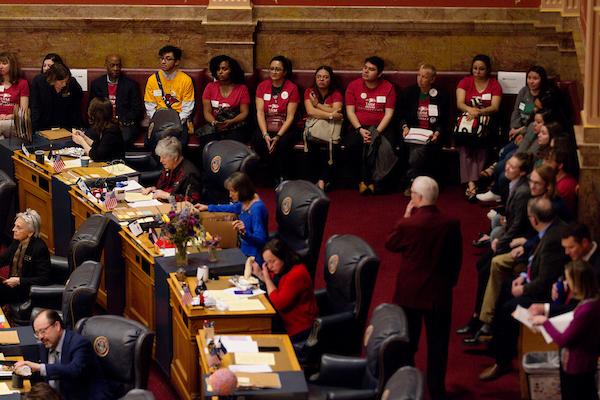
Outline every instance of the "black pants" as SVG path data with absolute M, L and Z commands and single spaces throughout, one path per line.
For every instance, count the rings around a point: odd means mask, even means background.
M 292 153 L 294 145 L 299 141 L 299 134 L 297 130 L 291 127 L 284 135 L 280 137 L 273 153 L 269 153 L 266 143 L 260 132 L 257 132 L 253 139 L 253 147 L 263 161 L 267 163 L 268 168 L 271 172 L 273 178 L 277 178 L 281 177 L 287 179 L 291 177 L 292 168 L 293 164 L 292 159 Z M 277 133 L 269 133 L 271 138 L 275 137 Z
M 406 143 L 406 151 L 408 154 L 408 164 L 407 169 L 403 183 L 403 187 L 408 187 L 415 178 L 419 176 L 433 176 L 440 151 L 439 146 L 432 144 L 426 144 L 422 145 Z
M 333 145 L 333 152 L 332 156 L 333 164 L 329 166 L 329 144 L 312 141 L 308 141 L 308 158 L 309 166 L 308 170 L 310 178 L 313 181 L 322 180 L 326 182 L 331 182 L 335 175 L 335 164 L 336 154 L 339 150 L 337 145 Z
M 590 400 L 599 400 L 596 382 L 596 371 L 578 374 L 569 374 L 564 372 L 561 367 L 560 372 L 561 396 L 562 400 L 579 400 L 583 399 Z
M 521 296 L 519 297 L 513 297 L 503 302 L 498 302 L 502 305 L 496 309 L 493 325 L 494 335 L 491 344 L 497 364 L 502 367 L 508 367 L 517 353 L 517 345 L 520 329 L 520 323 L 512 317 L 512 313 L 518 305 L 527 308 L 537 300 L 527 296 Z M 503 285 L 501 298 L 507 299 L 511 284 L 512 283 L 508 282 Z
M 410 339 L 410 344 L 413 351 L 412 365 L 414 365 L 414 356 L 418 349 L 422 323 L 424 320 L 427 339 L 427 386 L 432 400 L 446 399 L 445 379 L 447 367 L 449 338 L 452 308 L 452 295 L 447 295 L 447 301 L 442 304 L 436 305 L 430 310 L 419 310 L 406 307 L 403 307 L 407 317 Z

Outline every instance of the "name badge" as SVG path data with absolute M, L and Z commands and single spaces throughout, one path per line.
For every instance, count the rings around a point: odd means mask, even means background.
M 25 255 L 24 257 L 24 261 L 30 262 L 31 260 L 32 262 L 32 257 L 29 255 Z
M 520 102 L 519 106 L 519 110 L 524 111 L 525 111 L 525 104 L 524 102 Z
M 4 85 L 0 85 L 0 92 L 4 92 L 5 88 Z
M 386 103 L 386 96 L 377 96 L 376 98 L 376 102 L 379 103 Z
M 484 93 L 482 96 L 482 100 L 491 100 L 492 98 L 492 97 L 491 93 Z
M 218 108 L 219 106 L 219 101 L 217 100 L 211 100 L 211 106 L 215 108 Z
M 162 95 L 162 91 L 157 89 L 158 90 L 154 90 L 153 92 L 153 96 L 157 97 L 161 97 Z
M 283 91 L 281 94 L 281 98 L 285 100 L 289 97 L 289 95 L 287 91 Z
M 269 93 L 265 93 L 263 96 L 263 100 L 266 101 L 270 101 L 271 99 L 271 94 Z
M 438 106 L 435 104 L 429 104 L 428 109 L 428 113 L 430 117 L 437 117 L 439 114 L 438 110 Z

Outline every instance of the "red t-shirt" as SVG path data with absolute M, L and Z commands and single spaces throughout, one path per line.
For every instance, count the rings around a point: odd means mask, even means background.
M 341 93 L 337 90 L 336 89 L 333 93 L 324 99 L 324 103 L 322 104 L 332 105 L 337 102 L 343 102 L 343 98 Z M 314 90 L 311 88 L 309 88 L 305 90 L 304 95 L 304 100 L 310 100 L 310 93 Z
M 576 213 L 577 192 L 577 188 L 578 182 L 572 175 L 568 174 L 556 182 L 556 191 L 558 195 L 564 202 L 567 207 L 574 213 Z
M 277 116 L 281 118 L 285 119 L 287 114 L 287 109 L 288 103 L 298 103 L 300 100 L 298 89 L 296 85 L 289 80 L 285 80 L 280 93 L 276 95 L 272 95 L 272 80 L 263 80 L 258 86 L 256 92 L 256 97 L 264 100 L 264 112 L 267 119 Z
M 4 88 L 4 85 L 0 85 L 1 90 L 0 91 L 0 114 L 8 115 L 13 114 L 14 110 L 14 105 L 20 104 L 20 99 L 22 96 L 29 97 L 29 87 L 27 81 L 23 79 L 19 79 L 15 84 L 13 84 L 8 88 Z
M 494 96 L 502 96 L 502 89 L 496 78 L 490 77 L 486 88 L 480 92 L 475 88 L 474 76 L 467 76 L 460 81 L 457 87 L 465 90 L 465 104 L 472 106 L 476 106 L 479 108 L 483 108 L 491 106 L 492 98 Z M 472 103 L 474 99 L 475 103 Z
M 419 128 L 426 129 L 430 129 L 429 118 L 429 107 L 430 101 L 428 93 L 424 98 L 419 98 L 417 113 L 417 117 L 419 124 Z
M 110 101 L 112 105 L 113 111 L 113 117 L 117 116 L 116 115 L 116 103 L 117 93 L 118 83 L 119 82 L 115 83 L 108 82 L 108 98 Z
M 239 113 L 240 104 L 250 104 L 250 98 L 248 88 L 243 84 L 235 84 L 231 92 L 227 97 L 223 97 L 220 90 L 220 82 L 211 82 L 206 87 L 201 98 L 204 100 L 209 100 L 211 104 L 212 114 L 216 119 L 219 109 L 230 108 L 235 110 Z
M 381 79 L 376 87 L 371 89 L 366 86 L 363 79 L 359 78 L 351 82 L 346 89 L 345 100 L 347 105 L 353 105 L 355 108 L 355 113 L 359 121 L 365 128 L 371 126 L 377 126 L 384 117 L 386 108 L 395 109 L 396 95 L 395 90 L 392 84 L 388 80 Z

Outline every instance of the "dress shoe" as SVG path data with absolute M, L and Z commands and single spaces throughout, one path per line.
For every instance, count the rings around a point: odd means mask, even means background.
M 492 338 L 492 334 L 491 327 L 487 324 L 483 324 L 481 327 L 472 337 L 463 339 L 463 343 L 467 345 L 475 345 L 482 344 L 490 342 Z
M 369 186 L 366 185 L 365 182 L 360 182 L 359 185 L 359 194 L 364 195 L 369 194 L 371 191 L 369 187 Z
M 477 319 L 472 317 L 468 323 L 466 325 L 459 328 L 455 331 L 457 334 L 462 335 L 475 334 L 481 326 L 481 322 Z
M 477 200 L 484 202 L 500 202 L 502 197 L 496 194 L 491 191 L 486 191 L 488 192 L 477 194 L 476 196 Z
M 508 373 L 510 370 L 510 366 L 502 366 L 498 364 L 494 364 L 484 370 L 483 370 L 479 376 L 479 379 L 485 381 L 494 380 L 504 374 Z

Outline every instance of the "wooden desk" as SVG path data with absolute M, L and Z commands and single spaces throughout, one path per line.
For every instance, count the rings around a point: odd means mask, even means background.
M 172 310 L 172 330 L 173 352 L 171 367 L 171 381 L 182 398 L 186 400 L 200 398 L 201 394 L 200 374 L 198 361 L 199 355 L 196 334 L 202 328 L 205 320 L 215 321 L 215 332 L 222 334 L 233 333 L 270 333 L 272 318 L 277 314 L 264 294 L 258 297 L 266 310 L 233 312 L 229 311 L 221 311 L 185 305 L 182 301 L 180 284 L 172 272 L 168 280 L 170 292 L 170 303 Z M 216 281 L 210 281 L 206 284 L 209 290 L 221 290 L 232 286 L 228 281 L 228 277 L 222 277 Z M 187 278 L 188 284 L 193 294 L 196 284 L 195 278 Z

